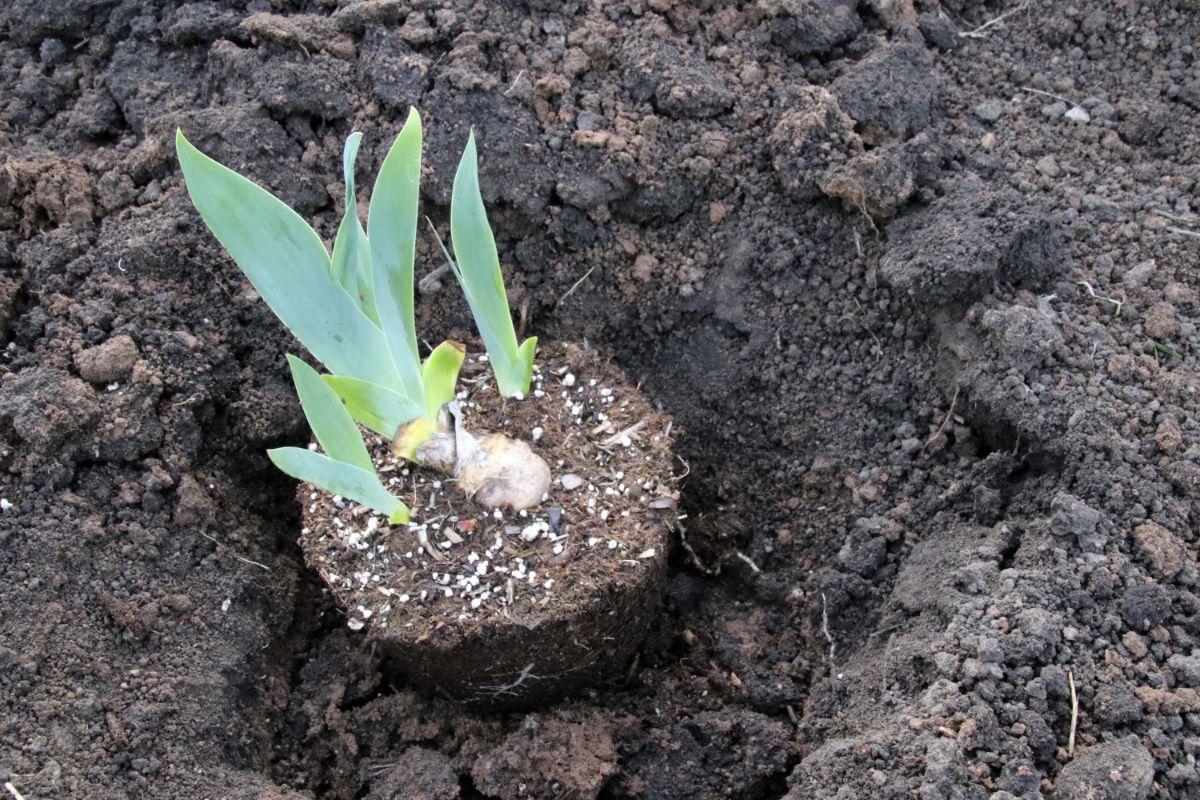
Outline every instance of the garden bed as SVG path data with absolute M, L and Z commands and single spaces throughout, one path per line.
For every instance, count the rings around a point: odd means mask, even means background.
M 1117 779 L 1128 798 L 1195 794 L 1200 642 L 1195 522 L 1200 500 L 1197 428 L 1198 99 L 1195 4 L 850 3 L 540 3 L 206 3 L 12 0 L 0 9 L 0 567 L 0 781 L 25 797 L 817 798 L 835 796 L 1087 796 Z M 575 341 L 609 355 L 672 429 L 683 475 L 662 610 L 618 677 L 536 712 L 471 711 L 414 687 L 333 599 L 295 540 L 303 524 L 293 483 L 272 469 L 264 450 L 309 441 L 283 356 L 296 346 L 205 229 L 185 195 L 171 145 L 176 130 L 286 199 L 330 241 L 341 213 L 341 142 L 362 129 L 361 174 L 373 174 L 412 103 L 427 114 L 423 213 L 444 224 L 457 155 L 473 125 L 514 313 L 545 341 Z M 420 236 L 418 328 L 434 342 L 470 324 L 465 302 L 444 286 L 436 242 Z

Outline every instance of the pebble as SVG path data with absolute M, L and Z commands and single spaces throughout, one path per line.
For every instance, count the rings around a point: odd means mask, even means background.
M 1004 106 L 1001 101 L 994 99 L 987 99 L 976 105 L 973 111 L 976 117 L 985 122 L 993 123 L 1000 119 L 1003 114 Z
M 1082 104 L 1092 118 L 1103 120 L 1111 120 L 1115 119 L 1117 115 L 1115 106 L 1101 98 L 1095 97 L 1089 97 L 1084 100 Z
M 560 478 L 560 482 L 564 490 L 572 491 L 578 488 L 582 485 L 583 481 L 582 477 L 573 473 L 569 473 L 564 475 Z
M 1064 114 L 1065 118 L 1073 122 L 1084 124 L 1090 122 L 1091 118 L 1088 112 L 1083 108 L 1079 106 L 1074 106 Z
M 1064 115 L 1067 110 L 1067 106 L 1065 102 L 1057 101 L 1041 108 L 1042 115 L 1052 119 L 1056 119 Z
M 1060 167 L 1052 156 L 1044 156 L 1035 163 L 1035 169 L 1041 174 L 1050 178 L 1057 178 L 1063 173 Z

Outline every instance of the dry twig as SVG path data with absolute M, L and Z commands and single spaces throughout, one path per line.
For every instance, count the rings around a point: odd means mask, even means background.
M 1079 104 L 1068 98 L 1042 90 L 1031 87 L 1024 86 L 1019 89 L 1023 91 L 1040 95 L 1061 101 L 1077 108 Z
M 1022 2 L 1017 6 L 984 23 L 971 31 L 959 32 L 960 37 L 965 38 L 982 39 L 989 35 L 991 28 L 999 24 L 1008 18 L 1025 9 L 1026 3 Z
M 202 536 L 215 543 L 219 548 L 223 548 L 229 551 L 236 559 L 248 564 L 259 567 L 265 571 L 271 571 L 268 566 L 256 561 L 240 556 L 230 548 L 208 534 L 201 531 Z
M 645 426 L 646 422 L 642 420 L 614 434 L 597 445 L 603 448 L 612 446 L 620 442 L 624 437 L 631 437 Z
M 557 300 L 555 304 L 555 310 L 573 293 L 582 285 L 592 273 L 596 269 L 597 265 L 593 265 L 590 269 Z

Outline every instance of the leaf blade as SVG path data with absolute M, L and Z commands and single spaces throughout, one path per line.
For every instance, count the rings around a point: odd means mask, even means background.
M 327 455 L 335 460 L 373 471 L 374 466 L 357 425 L 338 396 L 313 368 L 295 356 L 287 355 L 288 361 L 302 409 L 318 442 Z
M 407 523 L 411 513 L 406 505 L 387 490 L 375 473 L 303 448 L 292 447 L 267 450 L 267 455 L 277 468 L 293 478 L 312 484 L 328 492 L 352 499 L 388 516 L 391 523 Z
M 364 314 L 378 325 L 378 316 L 375 306 L 369 245 L 367 237 L 357 213 L 354 167 L 362 136 L 362 132 L 354 132 L 347 138 L 343 155 L 343 167 L 345 187 L 345 209 L 334 243 L 331 266 L 332 275 L 345 289 L 350 296 L 358 301 Z
M 330 274 L 328 255 L 319 237 L 294 211 L 272 194 L 200 152 L 178 131 L 176 140 L 177 152 L 191 198 L 202 218 L 275 314 L 293 334 L 330 371 L 386 385 L 394 385 L 398 382 L 383 336 Z
M 443 406 L 454 399 L 458 375 L 465 356 L 465 348 L 456 342 L 446 341 L 438 345 L 426 360 L 422 369 L 425 392 L 424 397 L 426 414 L 430 417 L 436 417 Z
M 423 416 L 425 412 L 423 404 L 388 388 L 347 376 L 327 375 L 321 378 L 336 394 L 345 405 L 347 412 L 366 427 L 389 439 L 393 438 L 400 426 L 418 417 Z
M 529 384 L 514 381 L 512 376 L 521 374 L 524 369 L 517 366 L 521 357 L 504 286 L 495 240 L 489 225 L 479 186 L 476 144 L 472 130 L 455 176 L 451 201 L 451 241 L 454 251 L 453 270 L 466 296 L 493 367 L 501 393 L 505 396 L 528 393 Z
M 419 114 L 413 109 L 384 160 L 374 186 L 368 216 L 367 234 L 372 264 L 372 280 L 377 312 L 403 391 L 413 398 L 421 395 L 421 373 L 414 314 L 414 265 L 421 164 L 422 126 Z

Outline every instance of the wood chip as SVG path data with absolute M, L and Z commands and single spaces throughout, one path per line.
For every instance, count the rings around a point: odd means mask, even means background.
M 643 420 L 611 436 L 600 443 L 601 447 L 610 447 L 618 443 L 625 437 L 631 437 L 645 426 L 645 421 Z

